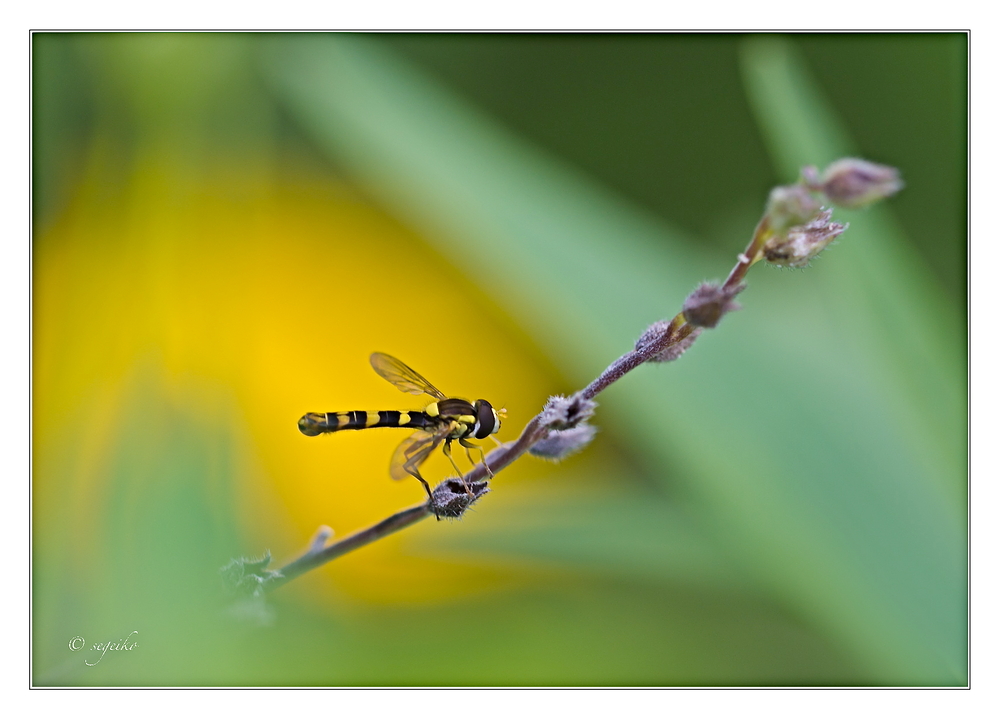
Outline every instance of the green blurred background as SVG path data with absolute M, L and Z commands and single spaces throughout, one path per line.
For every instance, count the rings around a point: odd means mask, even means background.
M 37 685 L 963 685 L 967 683 L 966 418 L 966 173 L 967 39 L 965 35 L 271 35 L 207 34 L 35 34 L 33 38 L 33 682 Z M 376 349 L 401 357 L 449 394 L 487 398 L 510 411 L 500 437 L 511 440 L 550 394 L 570 392 L 589 381 L 656 319 L 672 316 L 697 281 L 725 275 L 748 240 L 771 187 L 846 154 L 898 166 L 908 187 L 883 207 L 837 214 L 851 229 L 806 271 L 754 268 L 742 306 L 674 365 L 642 367 L 601 396 L 594 445 L 560 465 L 524 458 L 495 479 L 492 491 L 463 522 L 424 522 L 297 580 L 269 597 L 267 612 L 236 617 L 217 572 L 231 557 L 272 552 L 278 565 L 294 557 L 322 523 L 344 536 L 422 498 L 417 482 L 391 483 L 386 465 L 400 434 L 389 430 L 309 439 L 294 426 L 303 412 L 420 407 L 373 374 L 366 359 Z M 88 647 L 134 633 L 136 649 L 99 655 Z M 435 457 L 426 475 L 442 478 L 447 464 Z

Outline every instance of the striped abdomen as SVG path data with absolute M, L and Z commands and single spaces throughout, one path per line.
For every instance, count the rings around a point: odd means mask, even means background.
M 402 411 L 388 410 L 386 411 L 353 411 L 333 413 L 308 413 L 299 420 L 298 427 L 303 434 L 311 436 L 344 430 L 356 430 L 379 427 L 396 427 L 424 429 L 437 423 L 423 411 Z

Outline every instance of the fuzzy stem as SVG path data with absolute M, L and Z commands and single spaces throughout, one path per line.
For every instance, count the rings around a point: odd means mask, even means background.
M 301 575 L 353 550 L 366 545 L 433 515 L 434 511 L 429 501 L 398 512 L 372 526 L 321 549 L 310 548 L 305 554 L 278 570 L 281 576 L 276 577 L 267 583 L 267 590 L 272 591 Z M 487 455 L 486 462 L 495 475 L 525 453 L 536 443 L 546 436 L 548 430 L 542 426 L 539 414 L 527 424 L 517 440 L 503 445 Z M 461 478 L 466 485 L 484 480 L 489 474 L 481 462 Z
M 434 511 L 428 502 L 398 512 L 370 527 L 353 534 L 318 551 L 311 550 L 279 570 L 281 575 L 267 583 L 268 591 L 278 588 L 293 579 L 336 558 L 433 515 Z M 683 312 L 674 317 L 662 335 L 643 349 L 629 351 L 610 364 L 601 374 L 579 393 L 583 398 L 590 400 L 637 367 L 647 362 L 668 346 L 687 338 L 695 328 L 685 321 Z M 542 424 L 542 413 L 529 420 L 516 441 L 507 443 L 489 453 L 485 459 L 490 471 L 480 462 L 461 478 L 466 485 L 486 480 L 490 473 L 496 474 L 518 459 L 548 435 L 549 429 Z M 738 284 L 754 262 L 767 231 L 766 218 L 758 226 L 754 238 L 731 272 L 726 284 Z
M 723 286 L 724 289 L 734 289 L 743 279 L 751 266 L 761 259 L 763 246 L 767 239 L 772 233 L 769 216 L 765 215 L 759 222 L 756 228 L 752 239 L 732 270 Z
M 268 590 L 276 589 L 291 580 L 346 553 L 382 538 L 424 519 L 433 514 L 428 504 L 424 503 L 398 512 L 372 526 L 316 551 L 312 550 L 280 569 L 280 575 L 267 583 Z
M 646 361 L 642 352 L 633 350 L 620 357 L 610 365 L 592 382 L 581 392 L 582 396 L 587 399 L 592 399 L 603 390 L 635 368 Z
M 704 324 L 698 317 L 699 327 L 689 322 L 682 310 L 668 323 L 655 323 L 640 340 L 635 348 L 615 360 L 595 379 L 575 396 L 588 401 L 637 367 L 649 361 L 660 362 L 676 359 L 686 347 L 682 343 L 703 327 L 714 327 L 716 323 Z M 436 513 L 431 499 L 426 503 L 400 511 L 373 526 L 323 548 L 320 538 L 303 555 L 280 570 L 280 575 L 267 582 L 267 590 L 280 587 L 292 579 L 348 552 L 377 540 Z M 484 463 L 477 464 L 460 479 L 466 489 L 476 484 L 485 491 L 487 479 L 508 466 L 546 437 L 558 425 L 546 426 L 544 410 L 529 421 L 516 441 L 504 444 L 487 455 Z M 756 227 L 752 238 L 720 289 L 725 291 L 723 298 L 729 301 L 744 288 L 743 281 L 750 268 L 764 257 L 764 246 L 775 234 L 769 214 L 765 214 Z M 891 192 L 883 192 L 883 197 L 898 191 L 899 183 L 894 181 Z M 675 345 L 678 353 L 670 357 L 669 349 Z M 435 492 L 452 479 L 446 479 Z

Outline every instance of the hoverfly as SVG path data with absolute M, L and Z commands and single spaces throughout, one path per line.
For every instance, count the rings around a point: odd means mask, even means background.
M 399 360 L 387 354 L 376 352 L 371 355 L 370 362 L 377 373 L 403 392 L 414 395 L 427 394 L 436 400 L 420 411 L 357 411 L 322 413 L 307 413 L 298 422 L 298 429 L 308 437 L 344 430 L 358 430 L 377 427 L 393 427 L 417 429 L 396 448 L 390 463 L 390 476 L 397 481 L 411 475 L 422 483 L 430 499 L 431 493 L 429 485 L 419 472 L 419 468 L 436 448 L 443 443 L 443 452 L 449 458 L 459 477 L 463 475 L 451 455 L 451 443 L 456 440 L 464 447 L 471 463 L 470 448 L 479 449 L 484 465 L 491 476 L 482 448 L 468 441 L 468 438 L 483 439 L 499 432 L 503 411 L 496 411 L 489 402 L 480 398 L 471 403 L 463 399 L 448 397 L 415 371 Z

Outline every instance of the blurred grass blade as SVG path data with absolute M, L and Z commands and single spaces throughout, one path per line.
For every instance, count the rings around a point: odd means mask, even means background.
M 780 599 L 860 659 L 874 682 L 950 684 L 965 682 L 965 549 L 961 493 L 964 470 L 960 363 L 941 335 L 922 328 L 949 315 L 940 298 L 910 304 L 924 286 L 882 243 L 888 221 L 875 211 L 860 216 L 833 255 L 808 273 L 755 273 L 743 302 L 747 307 L 674 366 L 641 369 L 602 397 L 601 427 L 636 452 L 667 488 L 682 485 L 695 517 Z M 672 232 L 520 142 L 364 37 L 299 35 L 273 38 L 264 68 L 291 113 L 355 179 L 433 242 L 508 309 L 575 382 L 587 381 L 630 345 L 650 321 L 673 314 L 698 279 L 727 271 L 691 254 Z M 812 163 L 838 150 L 836 140 L 814 150 L 808 147 L 813 110 L 806 106 L 787 122 L 801 126 L 794 135 Z M 636 522 L 656 542 L 655 522 Z
M 892 369 L 885 378 L 886 383 L 905 382 L 901 390 L 911 397 L 924 399 L 920 420 L 929 424 L 924 437 L 940 446 L 950 467 L 964 462 L 966 398 L 964 312 L 953 304 L 917 253 L 908 250 L 903 231 L 885 206 L 877 206 L 858 212 L 837 212 L 852 222 L 844 252 L 851 253 L 851 261 L 838 264 L 830 273 L 841 286 L 840 298 L 832 310 L 839 311 L 845 322 L 855 324 L 855 331 L 866 336 L 866 342 L 884 356 L 885 366 Z M 777 36 L 750 37 L 743 45 L 742 66 L 749 101 L 780 176 L 794 178 L 802 166 L 813 163 L 821 169 L 835 158 L 858 155 L 858 150 L 811 78 L 791 43 Z M 965 507 L 964 481 L 962 481 L 959 505 Z M 891 163 L 891 158 L 874 157 L 868 159 Z
M 704 534 L 687 516 L 664 500 L 642 495 L 580 499 L 558 495 L 542 500 L 534 495 L 497 504 L 489 514 L 483 513 L 474 526 L 465 527 L 459 545 L 443 534 L 425 537 L 424 543 L 437 554 L 473 554 L 480 558 L 487 556 L 502 562 L 511 558 L 530 558 L 532 562 L 566 571 L 575 571 L 612 579 L 674 585 L 705 586 L 728 592 L 741 585 L 744 592 L 752 589 L 745 579 L 737 576 L 736 568 L 706 541 Z
M 863 212 L 843 213 L 855 222 L 850 230 L 856 262 L 840 266 L 837 279 L 845 290 L 839 308 L 876 353 L 882 355 L 885 385 L 900 384 L 898 402 L 904 394 L 922 405 L 919 410 L 899 413 L 913 435 L 913 447 L 933 447 L 938 460 L 930 473 L 956 498 L 960 522 L 966 506 L 967 395 L 964 320 L 962 309 L 951 304 L 933 274 L 916 253 L 909 251 L 901 228 L 885 206 L 877 206 Z M 828 102 L 823 98 L 791 42 L 776 36 L 751 37 L 743 44 L 742 67 L 749 100 L 780 174 L 790 176 L 806 163 L 822 166 L 838 157 L 858 155 L 857 149 Z M 955 653 L 952 659 L 964 668 L 964 660 Z M 883 163 L 892 158 L 869 158 Z
M 794 56 L 790 44 L 779 36 L 752 36 L 743 43 L 742 69 L 749 100 L 779 176 L 790 179 L 796 177 L 802 165 L 813 164 L 822 168 L 838 158 L 856 153 L 848 133 L 832 112 L 807 72 L 800 59 Z
M 641 327 L 622 327 L 620 307 L 648 305 L 649 291 L 657 291 L 658 304 L 679 301 L 699 268 L 670 230 L 618 203 L 575 173 L 536 152 L 470 110 L 453 97 L 380 52 L 368 40 L 352 36 L 301 36 L 274 44 L 269 70 L 295 115 L 341 163 L 435 241 L 490 291 L 511 282 L 517 291 L 500 293 L 524 322 L 555 351 L 562 346 L 580 378 L 590 374 Z M 554 311 L 546 314 L 535 309 L 553 302 Z M 592 318 L 583 325 L 569 325 L 579 316 Z M 594 287 L 591 294 L 576 291 L 584 283 Z M 630 238 L 626 244 L 615 241 L 624 232 Z M 531 250 L 530 262 L 522 255 Z

